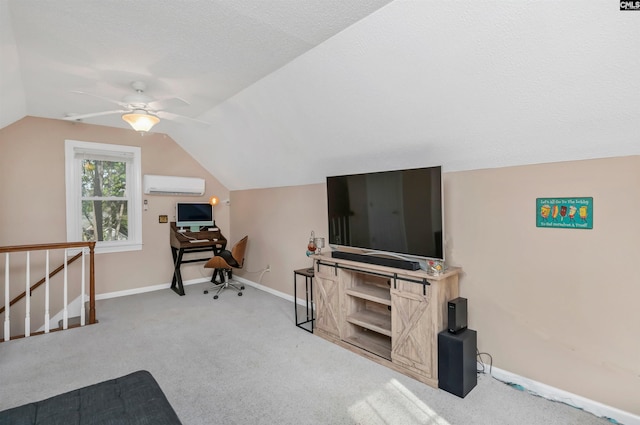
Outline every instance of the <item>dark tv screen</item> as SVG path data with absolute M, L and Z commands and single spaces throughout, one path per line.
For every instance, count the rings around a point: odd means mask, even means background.
M 327 187 L 329 242 L 334 248 L 345 247 L 359 248 L 366 251 L 400 254 L 444 260 L 443 239 L 442 175 L 440 166 L 431 167 L 336 176 L 327 177 Z
M 212 205 L 208 203 L 199 203 L 177 202 L 176 205 L 176 225 L 179 227 L 190 227 L 196 230 L 196 227 L 209 226 L 214 225 L 213 216 Z

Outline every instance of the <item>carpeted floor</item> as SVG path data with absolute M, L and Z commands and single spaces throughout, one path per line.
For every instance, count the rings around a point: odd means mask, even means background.
M 0 410 L 53 396 L 57 394 L 143 369 L 151 372 L 185 425 L 224 424 L 344 424 L 507 425 L 605 425 L 608 421 L 564 404 L 552 402 L 513 388 L 486 375 L 479 375 L 478 385 L 463 399 L 423 384 L 359 356 L 294 326 L 293 303 L 248 286 L 242 298 L 227 290 L 216 300 L 201 293 L 206 284 L 186 286 L 186 296 L 180 297 L 169 289 L 96 302 L 99 324 L 0 344 Z

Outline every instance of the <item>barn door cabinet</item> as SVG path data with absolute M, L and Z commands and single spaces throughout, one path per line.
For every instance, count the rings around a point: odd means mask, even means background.
M 321 317 L 316 316 L 315 323 L 316 332 L 321 333 L 326 339 L 340 339 L 341 301 L 341 292 L 339 288 L 340 285 L 337 274 L 333 274 L 325 265 L 317 265 L 314 275 L 315 280 L 314 291 L 314 298 L 316 301 L 316 312 L 320 311 L 324 312 Z
M 449 268 L 446 273 L 436 276 L 430 275 L 423 271 L 410 271 L 334 258 L 320 255 L 315 257 L 316 334 L 343 347 L 434 387 L 438 387 L 437 334 L 446 328 L 447 312 L 447 301 L 458 297 L 458 282 L 459 268 Z

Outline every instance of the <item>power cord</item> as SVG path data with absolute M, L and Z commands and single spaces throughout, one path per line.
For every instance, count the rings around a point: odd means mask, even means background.
M 491 355 L 490 354 L 485 352 L 480 352 L 477 348 L 477 355 L 478 363 L 480 363 L 481 367 L 477 370 L 477 374 L 478 373 L 486 374 L 485 367 L 485 362 L 484 362 L 482 357 L 483 355 L 488 357 L 489 359 L 489 375 L 493 374 L 492 373 L 492 364 L 493 360 Z
M 243 271 L 246 273 L 252 274 L 253 273 L 261 273 L 269 271 L 269 267 L 267 267 L 262 269 L 254 271 L 248 271 L 250 270 Z
M 260 284 L 262 284 L 262 279 L 264 275 L 266 272 L 270 272 L 270 268 L 269 266 L 259 271 L 249 271 L 246 273 L 260 273 L 257 283 Z

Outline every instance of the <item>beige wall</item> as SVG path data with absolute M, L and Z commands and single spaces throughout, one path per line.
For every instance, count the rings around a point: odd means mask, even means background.
M 157 222 L 160 214 L 168 215 L 170 221 L 175 221 L 175 201 L 206 202 L 213 193 L 226 200 L 230 192 L 206 171 L 171 138 L 163 134 L 142 134 L 129 130 L 31 117 L 27 117 L 0 130 L 0 199 L 4 200 L 0 205 L 0 246 L 66 241 L 64 145 L 66 139 L 142 147 L 142 174 L 152 174 L 200 177 L 206 179 L 206 194 L 201 197 L 182 197 L 155 195 L 143 195 L 142 199 L 148 200 L 148 210 L 143 212 L 143 247 L 141 251 L 101 254 L 96 255 L 96 293 L 101 294 L 169 283 L 173 272 L 172 259 L 169 244 L 169 225 Z M 210 274 L 199 262 L 182 266 L 184 280 L 200 278 Z M 217 207 L 214 211 L 216 222 L 226 235 L 229 228 L 229 210 Z
M 637 396 L 640 392 L 640 340 L 637 328 L 640 323 L 640 268 L 637 264 L 640 258 L 640 156 L 450 173 L 444 175 L 445 204 L 446 254 L 449 263 L 464 268 L 460 283 L 461 296 L 468 298 L 470 327 L 478 331 L 479 349 L 492 355 L 496 367 L 629 412 L 640 414 Z M 257 270 L 270 263 L 273 272 L 264 274 L 261 284 L 292 295 L 293 269 L 309 266 L 305 248 L 310 231 L 315 230 L 317 236 L 327 236 L 325 184 L 232 192 L 232 231 L 234 235 L 248 234 L 251 242 L 247 258 L 248 270 Z M 594 229 L 586 230 L 536 228 L 535 223 L 536 197 L 584 197 L 594 197 Z
M 244 270 L 238 274 L 248 279 L 284 293 L 293 295 L 293 270 L 311 267 L 313 261 L 306 256 L 307 245 L 312 229 L 317 237 L 327 237 L 326 185 L 322 184 L 241 191 L 233 191 L 231 195 L 232 223 L 231 231 L 236 239 L 248 234 L 249 238 Z M 262 274 L 257 271 L 264 269 L 267 265 L 271 265 L 271 272 Z
M 640 269 L 638 265 L 640 253 L 640 156 L 452 173 L 445 178 L 446 219 L 449 259 L 464 268 L 460 293 L 469 299 L 470 326 L 479 330 L 479 350 L 490 352 L 497 367 L 636 414 L 640 413 L 638 398 L 640 391 L 640 339 L 637 327 L 640 322 Z M 591 196 L 594 201 L 593 230 L 536 228 L 535 223 L 535 198 L 540 197 L 572 197 Z

